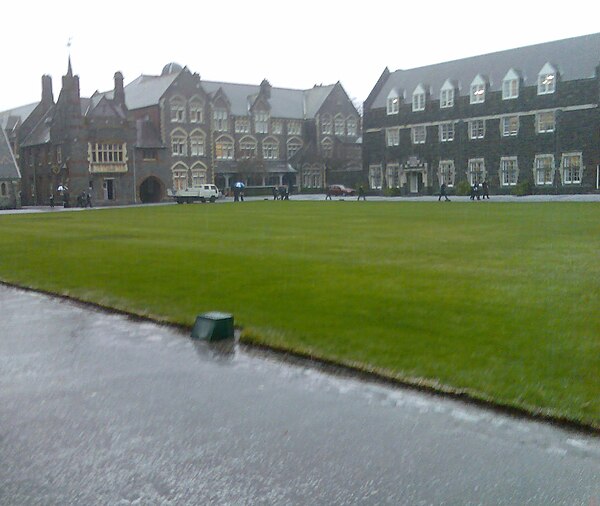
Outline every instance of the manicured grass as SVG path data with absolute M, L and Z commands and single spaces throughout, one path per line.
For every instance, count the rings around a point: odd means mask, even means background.
M 241 204 L 170 206 L 31 215 L 0 216 L 0 280 L 52 291 L 158 318 L 191 325 L 198 313 L 210 310 L 232 311 L 248 339 L 365 367 L 398 377 L 415 378 L 466 390 L 474 396 L 600 426 L 600 205 L 593 203 L 461 203 L 260 201 Z

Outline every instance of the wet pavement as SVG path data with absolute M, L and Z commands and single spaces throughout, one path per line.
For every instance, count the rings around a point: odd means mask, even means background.
M 310 367 L 291 364 L 233 348 L 194 341 L 176 330 L 97 311 L 61 300 L 0 285 L 0 505 L 128 505 L 222 505 L 343 505 L 350 504 L 385 505 L 600 505 L 600 439 L 418 393 L 327 374 Z

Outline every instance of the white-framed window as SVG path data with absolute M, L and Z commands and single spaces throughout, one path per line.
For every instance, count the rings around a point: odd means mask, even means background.
M 171 135 L 171 140 L 172 156 L 187 156 L 187 135 L 184 131 L 180 130 L 174 130 Z
M 450 80 L 446 80 L 440 91 L 440 108 L 450 108 L 454 106 L 455 87 Z
M 188 188 L 188 168 L 182 165 L 176 165 L 172 170 L 172 175 L 173 189 L 176 191 L 180 190 L 184 190 Z
M 234 128 L 236 133 L 249 133 L 250 131 L 250 119 L 246 117 L 237 117 L 236 119 L 235 117 Z
M 190 123 L 202 123 L 204 118 L 203 117 L 204 105 L 203 101 L 199 98 L 192 98 L 189 103 Z
M 427 131 L 425 125 L 416 125 L 411 128 L 411 135 L 413 144 L 424 144 L 426 141 L 426 135 Z
M 536 127 L 537 133 L 550 133 L 555 131 L 555 111 L 547 111 L 545 112 L 540 112 L 536 114 Z
M 302 147 L 303 143 L 300 139 L 296 137 L 291 137 L 287 142 L 287 155 L 288 159 L 292 158 Z
M 257 111 L 254 115 L 254 123 L 255 133 L 264 134 L 269 133 L 269 113 L 266 111 Z
M 358 128 L 358 124 L 357 119 L 353 116 L 349 116 L 346 120 L 346 124 L 347 134 L 349 137 L 353 137 L 357 136 Z
M 330 138 L 326 138 L 322 140 L 321 145 L 322 152 L 324 156 L 329 158 L 332 157 L 333 153 L 333 142 Z
M 562 183 L 565 185 L 580 184 L 582 177 L 582 153 L 566 153 L 562 154 L 561 166 L 562 174 Z
M 287 124 L 287 131 L 288 135 L 301 135 L 302 124 L 300 121 L 294 120 L 289 120 Z
M 467 173 L 470 186 L 476 183 L 481 183 L 486 180 L 485 162 L 483 158 L 478 158 L 476 159 L 469 159 L 468 164 L 468 169 Z
M 244 136 L 239 143 L 240 159 L 252 159 L 256 158 L 257 154 L 257 141 L 253 138 L 248 136 Z
M 453 187 L 455 179 L 455 165 L 453 160 L 440 160 L 438 170 L 438 178 L 440 186 L 445 183 L 447 187 Z
M 340 115 L 336 115 L 334 119 L 334 131 L 335 135 L 342 136 L 346 135 L 345 134 L 345 121 L 344 117 Z
M 516 186 L 518 179 L 518 162 L 517 157 L 502 157 L 500 161 L 500 182 L 501 186 Z
M 272 160 L 279 159 L 279 144 L 277 140 L 272 138 L 267 138 L 262 142 L 263 159 Z
M 396 114 L 399 112 L 400 98 L 399 94 L 396 89 L 392 89 L 388 95 L 387 100 L 387 115 Z
M 520 78 L 518 73 L 514 69 L 510 69 L 505 76 L 503 80 L 502 91 L 502 96 L 503 100 L 516 99 L 519 95 L 519 86 Z
M 483 139 L 485 136 L 485 120 L 481 119 L 477 119 L 469 121 L 469 139 Z
M 207 183 L 207 168 L 202 164 L 198 163 L 191 167 L 192 187 L 199 187 L 202 185 Z
M 476 104 L 485 102 L 486 87 L 486 80 L 481 75 L 477 75 L 471 84 L 470 89 L 470 104 Z
M 535 156 L 534 167 L 536 185 L 553 185 L 555 166 L 554 155 L 550 154 L 541 154 Z
M 543 67 L 538 75 L 538 95 L 551 94 L 555 92 L 556 86 L 557 73 L 555 68 L 549 63 L 546 63 Z
M 382 165 L 369 165 L 369 185 L 371 189 L 382 189 L 382 181 L 383 177 L 382 170 Z
M 412 111 L 421 111 L 425 110 L 426 98 L 426 93 L 423 85 L 419 84 L 413 93 L 412 98 Z
M 199 130 L 194 130 L 190 135 L 190 152 L 191 156 L 204 156 L 205 152 L 205 137 L 204 133 Z
M 518 116 L 506 116 L 501 118 L 501 131 L 503 137 L 516 136 L 518 135 L 519 126 L 520 122 Z
M 455 132 L 454 123 L 450 122 L 445 123 L 441 123 L 439 126 L 439 132 L 440 142 L 449 142 L 454 140 Z
M 213 112 L 213 126 L 214 130 L 220 132 L 228 130 L 228 113 L 227 109 L 221 108 L 215 108 Z
M 171 122 L 176 122 L 180 123 L 185 121 L 185 100 L 181 97 L 174 97 L 170 99 L 169 103 L 171 114 Z
M 89 157 L 89 161 L 92 163 L 124 163 L 126 160 L 126 149 L 125 144 L 119 143 L 88 143 Z
M 390 129 L 386 129 L 386 137 L 387 141 L 386 142 L 387 146 L 397 146 L 399 145 L 400 137 L 400 133 L 399 128 L 388 128 Z
M 233 139 L 227 136 L 220 136 L 215 142 L 215 158 L 219 160 L 230 160 L 234 159 L 234 144 Z
M 278 119 L 274 120 L 272 120 L 272 133 L 276 135 L 280 135 L 281 134 L 283 129 L 283 125 L 282 120 Z
M 389 163 L 386 167 L 386 183 L 388 188 L 400 188 L 400 167 L 398 163 Z
M 332 121 L 330 116 L 328 115 L 324 115 L 321 119 L 321 133 L 324 135 L 328 135 L 332 134 Z

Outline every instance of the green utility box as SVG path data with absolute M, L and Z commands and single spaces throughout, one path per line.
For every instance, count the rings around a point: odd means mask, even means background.
M 234 330 L 233 315 L 231 314 L 219 312 L 209 312 L 197 316 L 192 332 L 192 338 L 203 339 L 210 341 L 230 338 L 234 338 Z

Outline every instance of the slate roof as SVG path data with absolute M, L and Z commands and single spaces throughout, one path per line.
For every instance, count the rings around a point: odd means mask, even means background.
M 17 163 L 15 159 L 7 137 L 4 128 L 0 128 L 0 180 L 15 180 L 21 178 Z
M 596 67 L 600 62 L 600 33 L 588 35 L 497 52 L 406 70 L 398 70 L 391 73 L 370 108 L 385 108 L 387 97 L 392 89 L 397 89 L 400 93 L 405 92 L 407 100 L 410 100 L 413 92 L 419 84 L 430 85 L 432 97 L 439 97 L 440 90 L 447 79 L 459 81 L 459 94 L 466 97 L 470 92 L 470 84 L 477 75 L 481 74 L 489 78 L 490 88 L 493 92 L 501 90 L 503 78 L 512 67 L 523 77 L 526 86 L 535 85 L 539 72 L 548 61 L 558 70 L 562 81 L 568 81 L 594 77 Z
M 3 129 L 7 129 L 13 128 L 15 124 L 19 119 L 21 124 L 33 111 L 37 106 L 40 102 L 34 102 L 34 103 L 15 108 L 1 112 L 0 113 L 0 125 Z

